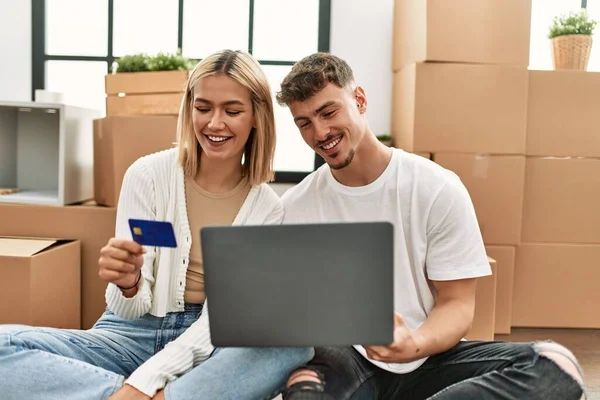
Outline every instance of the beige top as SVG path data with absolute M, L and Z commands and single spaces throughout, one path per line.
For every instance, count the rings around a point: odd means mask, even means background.
M 243 178 L 238 185 L 229 192 L 221 193 L 212 193 L 207 191 L 200 186 L 191 178 L 185 178 L 185 188 L 187 209 L 192 235 L 192 240 L 188 268 L 186 274 L 186 282 L 184 298 L 185 303 L 203 303 L 205 299 L 204 282 L 204 274 L 199 230 L 208 225 L 231 225 L 239 211 L 248 194 L 250 187 L 247 178 Z

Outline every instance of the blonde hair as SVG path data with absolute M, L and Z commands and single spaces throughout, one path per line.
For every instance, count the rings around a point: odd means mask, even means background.
M 269 83 L 259 63 L 248 53 L 241 51 L 224 50 L 212 54 L 200 61 L 190 73 L 180 108 L 177 127 L 177 132 L 179 148 L 179 162 L 187 177 L 194 177 L 198 171 L 200 160 L 201 150 L 194 132 L 192 119 L 193 105 L 193 89 L 200 79 L 212 75 L 220 74 L 230 77 L 249 90 L 252 101 L 252 107 L 255 124 L 246 144 L 244 155 L 243 173 L 247 176 L 249 182 L 252 186 L 272 181 L 274 176 L 273 167 L 276 139 L 273 102 Z

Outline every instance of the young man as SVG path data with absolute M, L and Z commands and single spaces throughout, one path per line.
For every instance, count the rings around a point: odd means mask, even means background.
M 277 99 L 280 104 L 288 106 L 305 142 L 327 161 L 324 165 L 282 196 L 286 212 L 285 223 L 337 222 L 385 220 L 393 222 L 397 240 L 395 254 L 395 319 L 394 342 L 388 346 L 355 346 L 347 348 L 318 348 L 314 358 L 308 365 L 291 374 L 284 398 L 289 399 L 452 399 L 580 399 L 583 394 L 583 375 L 575 358 L 569 350 L 553 342 L 517 343 L 463 341 L 473 320 L 476 279 L 491 273 L 475 213 L 468 192 L 455 174 L 422 157 L 383 145 L 376 139 L 367 122 L 367 97 L 364 90 L 355 84 L 352 70 L 344 60 L 326 53 L 316 53 L 298 62 L 282 83 Z

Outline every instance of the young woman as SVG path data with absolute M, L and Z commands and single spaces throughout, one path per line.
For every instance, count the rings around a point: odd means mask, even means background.
M 102 250 L 99 262 L 99 276 L 108 283 L 106 294 L 107 310 L 91 330 L 81 331 L 15 326 L 0 327 L 0 392 L 7 399 L 169 399 L 271 399 L 281 391 L 290 371 L 312 359 L 313 350 L 304 348 L 236 348 L 214 349 L 211 344 L 208 321 L 208 304 L 204 293 L 200 230 L 205 225 L 277 224 L 282 221 L 283 211 L 278 195 L 265 183 L 271 180 L 275 143 L 274 116 L 270 88 L 260 66 L 249 54 L 238 51 L 221 51 L 202 60 L 190 74 L 178 119 L 179 147 L 143 157 L 129 168 L 124 178 L 117 212 L 116 235 Z M 174 225 L 178 248 L 143 247 L 132 241 L 128 223 L 129 218 L 169 221 Z

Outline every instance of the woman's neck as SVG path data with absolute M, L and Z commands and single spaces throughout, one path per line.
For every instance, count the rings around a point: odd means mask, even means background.
M 225 161 L 217 160 L 212 160 L 206 157 L 201 156 L 198 171 L 194 179 L 196 183 L 209 192 L 218 193 L 222 193 L 227 192 L 235 188 L 239 183 L 242 178 L 242 171 L 241 158 Z

